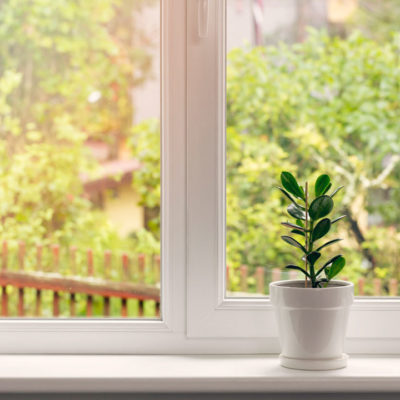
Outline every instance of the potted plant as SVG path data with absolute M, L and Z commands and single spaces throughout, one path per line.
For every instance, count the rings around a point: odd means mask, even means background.
M 282 222 L 283 225 L 291 230 L 292 236 L 285 235 L 281 238 L 300 252 L 299 263 L 287 265 L 286 268 L 297 270 L 304 274 L 306 279 L 271 282 L 270 287 L 270 295 L 277 319 L 281 350 L 280 359 L 281 365 L 290 368 L 312 370 L 326 370 L 346 367 L 348 357 L 343 352 L 344 341 L 349 311 L 353 300 L 353 283 L 334 279 L 342 270 L 345 265 L 345 258 L 340 254 L 326 260 L 322 255 L 326 248 L 336 243 L 342 239 L 321 240 L 329 233 L 332 226 L 346 216 L 342 215 L 331 220 L 328 216 L 334 208 L 334 197 L 342 187 L 338 188 L 329 194 L 332 184 L 329 176 L 325 174 L 319 176 L 314 185 L 314 196 L 310 196 L 308 182 L 302 188 L 291 173 L 284 171 L 281 175 L 282 187 L 278 188 L 290 202 L 287 212 L 296 222 Z

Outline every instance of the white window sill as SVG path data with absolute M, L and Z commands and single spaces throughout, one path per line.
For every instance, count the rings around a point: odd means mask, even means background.
M 0 359 L 0 392 L 158 392 L 337 392 L 400 392 L 400 357 L 369 357 L 351 356 L 347 369 L 325 372 L 313 372 L 289 370 L 279 366 L 277 356 L 105 356 L 15 355 L 2 355 Z

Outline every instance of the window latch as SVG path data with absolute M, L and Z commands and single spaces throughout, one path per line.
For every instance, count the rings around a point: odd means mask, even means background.
M 197 0 L 198 2 L 198 34 L 199 38 L 205 38 L 208 36 L 209 12 L 209 0 Z

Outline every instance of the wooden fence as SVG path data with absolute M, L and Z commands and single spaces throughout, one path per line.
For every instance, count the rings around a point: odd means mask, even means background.
M 238 269 L 233 270 L 227 266 L 226 274 L 227 280 L 227 287 L 229 291 L 233 292 L 248 293 L 250 289 L 249 286 L 249 278 L 253 278 L 255 288 L 252 288 L 255 293 L 262 294 L 268 294 L 268 282 L 290 279 L 304 279 L 297 271 L 291 270 L 284 270 L 277 268 L 270 270 L 263 267 L 257 267 L 253 275 L 250 275 L 248 266 L 243 265 Z M 368 279 L 364 277 L 360 277 L 355 283 L 355 293 L 359 296 L 371 295 L 376 296 L 399 296 L 399 284 L 397 279 L 390 279 L 385 282 L 379 278 Z M 233 280 L 240 282 L 233 288 Z M 347 276 L 343 276 L 339 279 L 348 280 Z M 368 290 L 366 289 L 368 285 Z
M 42 317 L 43 291 L 50 291 L 52 295 L 52 317 L 60 317 L 60 302 L 66 298 L 60 294 L 67 294 L 69 305 L 69 316 L 76 317 L 77 294 L 85 296 L 85 315 L 89 317 L 93 316 L 93 310 L 94 296 L 100 296 L 103 302 L 102 315 L 107 317 L 111 315 L 110 310 L 111 299 L 116 298 L 121 302 L 120 317 L 128 317 L 127 300 L 132 299 L 137 299 L 137 317 L 143 317 L 145 302 L 150 301 L 155 303 L 155 317 L 160 315 L 160 256 L 154 256 L 151 264 L 146 262 L 146 255 L 140 254 L 136 258 L 137 274 L 133 280 L 132 265 L 133 258 L 124 252 L 121 256 L 120 264 L 122 271 L 121 278 L 117 281 L 111 279 L 112 252 L 106 250 L 103 255 L 102 276 L 95 276 L 95 268 L 93 252 L 90 248 L 86 253 L 86 276 L 79 276 L 77 269 L 76 255 L 77 251 L 76 247 L 71 247 L 68 251 L 69 266 L 67 275 L 60 272 L 60 248 L 57 244 L 51 247 L 51 266 L 44 266 L 42 261 L 43 251 L 43 246 L 36 246 L 35 270 L 26 270 L 25 266 L 26 256 L 26 249 L 24 241 L 18 244 L 16 265 L 9 266 L 9 250 L 8 241 L 3 241 L 2 246 L 0 279 L 1 295 L 1 316 L 5 317 L 9 316 L 10 301 L 9 288 L 15 288 L 17 292 L 17 316 L 26 316 L 25 291 L 32 288 L 35 292 L 35 304 L 33 316 Z M 146 282 L 151 272 L 151 284 Z
M 32 250 L 29 259 L 29 267 L 26 266 L 27 250 L 24 242 L 19 242 L 14 252 L 10 251 L 8 241 L 3 241 L 1 248 L 0 286 L 1 290 L 1 317 L 16 316 L 26 316 L 39 317 L 43 316 L 43 305 L 51 309 L 46 311 L 45 316 L 60 317 L 92 316 L 117 316 L 126 317 L 131 316 L 128 311 L 128 303 L 132 298 L 136 303 L 136 316 L 140 317 L 147 316 L 160 317 L 160 256 L 151 257 L 140 254 L 133 257 L 124 252 L 118 257 L 106 250 L 95 263 L 93 249 L 86 250 L 82 264 L 82 256 L 78 267 L 76 246 L 66 250 L 68 268 L 60 260 L 60 246 L 56 245 L 46 248 L 47 254 L 46 263 L 43 259 L 44 247 L 39 245 L 34 250 L 34 262 L 32 266 Z M 227 268 L 227 287 L 230 292 L 237 295 L 252 292 L 256 294 L 268 294 L 268 284 L 272 281 L 303 278 L 295 271 L 288 271 L 277 268 L 271 269 L 258 266 L 250 276 L 248 267 L 244 265 L 237 269 Z M 369 279 L 362 277 L 355 282 L 356 295 L 399 296 L 399 285 L 397 279 L 382 280 L 378 278 Z M 153 315 L 145 314 L 145 306 L 147 302 L 152 305 Z M 118 311 L 111 312 L 111 301 L 119 303 Z M 44 293 L 51 296 L 51 301 L 43 302 Z M 93 311 L 95 297 L 97 301 L 97 313 Z M 26 299 L 27 291 L 31 291 L 28 305 Z M 78 295 L 80 303 L 80 313 L 77 312 Z M 17 312 L 10 312 L 11 304 Z M 101 311 L 99 315 L 99 298 L 101 302 Z M 64 307 L 61 313 L 61 303 Z M 116 273 L 117 268 L 121 273 Z

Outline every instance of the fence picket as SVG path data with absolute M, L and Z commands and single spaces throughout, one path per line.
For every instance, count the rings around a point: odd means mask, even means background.
M 123 277 L 124 281 L 126 281 L 130 280 L 130 260 L 127 254 L 123 252 L 122 259 L 122 265 Z M 127 316 L 127 299 L 125 298 L 121 298 L 121 316 L 124 318 L 128 317 Z
M 248 290 L 248 284 L 247 280 L 248 276 L 248 268 L 246 265 L 242 265 L 240 268 L 240 290 L 243 292 L 247 292 Z
M 71 275 L 75 276 L 76 274 L 76 252 L 77 250 L 76 246 L 70 246 L 68 254 L 69 254 L 69 263 Z M 69 308 L 70 316 L 73 317 L 76 315 L 76 300 L 75 293 L 70 293 L 69 298 Z
M 299 276 L 297 271 L 293 270 L 289 270 L 289 279 L 291 280 L 295 280 L 299 279 Z
M 378 278 L 374 278 L 373 281 L 373 295 L 376 296 L 381 296 L 381 279 Z
M 55 272 L 59 273 L 60 269 L 59 261 L 60 259 L 60 249 L 59 245 L 55 244 L 52 246 L 53 264 L 53 268 Z M 60 295 L 58 291 L 53 291 L 53 317 L 57 317 L 59 316 L 60 306 L 59 307 L 60 299 Z
M 277 268 L 273 268 L 272 271 L 272 276 L 271 278 L 272 282 L 281 280 L 281 269 Z
M 264 294 L 264 268 L 260 266 L 256 268 L 256 273 L 255 277 L 256 281 L 256 289 L 257 293 Z
M 21 241 L 19 242 L 18 251 L 18 258 L 19 270 L 24 270 L 24 266 L 25 262 L 24 257 L 25 259 L 25 242 Z M 23 317 L 24 315 L 24 288 L 19 286 L 18 291 L 18 308 L 17 306 L 18 312 L 18 316 Z
M 42 291 L 39 289 L 37 289 L 35 293 L 35 316 L 40 318 L 41 314 Z M 42 254 L 43 246 L 39 243 L 36 247 L 36 271 L 41 271 L 42 269 Z
M 156 273 L 155 279 L 155 283 L 159 283 L 160 281 L 161 274 L 160 267 L 160 255 L 156 255 L 155 257 Z
M 76 275 L 77 271 L 76 270 L 76 255 L 77 247 L 75 246 L 71 246 L 69 250 L 69 258 L 71 274 L 74 275 Z
M 138 280 L 140 283 L 144 283 L 145 269 L 145 263 L 146 259 L 144 254 L 139 254 L 138 257 Z
M 398 294 L 398 280 L 393 278 L 389 280 L 389 295 L 392 296 L 397 296 Z
M 7 286 L 3 284 L 2 289 L 2 316 L 7 317 L 8 315 L 8 299 Z M 7 241 L 3 241 L 2 246 L 2 271 L 6 271 L 8 266 L 8 243 Z
M 122 257 L 122 264 L 123 280 L 125 281 L 129 281 L 130 279 L 130 260 L 127 254 L 123 252 Z
M 365 286 L 365 278 L 359 278 L 358 281 L 358 294 L 359 296 L 363 296 L 365 292 L 364 290 Z
M 104 275 L 106 280 L 108 280 L 110 275 L 111 263 L 111 255 L 112 255 L 110 250 L 106 250 L 104 253 Z M 103 315 L 107 317 L 111 316 L 110 315 L 110 297 L 106 296 L 104 297 L 103 298 Z
M 7 241 L 3 241 L 2 246 L 2 270 L 7 270 L 8 264 L 8 243 Z
M 88 275 L 89 277 L 93 277 L 94 270 L 93 263 L 93 252 L 90 248 L 88 251 L 87 249 L 87 257 Z M 86 316 L 91 317 L 93 313 L 92 307 L 93 305 L 93 296 L 89 294 L 88 296 L 87 294 L 87 303 Z
M 18 245 L 18 264 L 19 268 L 21 271 L 24 270 L 25 258 L 25 242 L 21 241 L 20 241 Z

